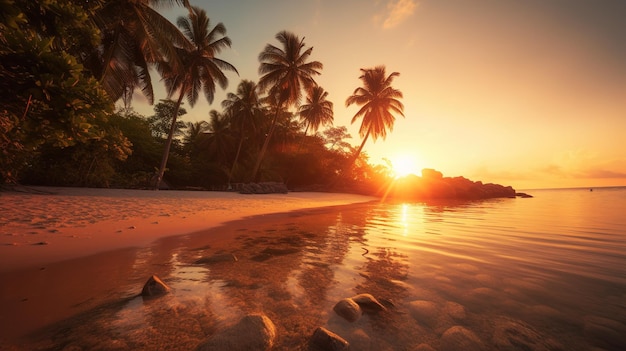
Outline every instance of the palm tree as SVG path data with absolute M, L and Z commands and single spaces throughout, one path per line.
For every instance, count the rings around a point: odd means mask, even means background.
M 363 87 L 359 87 L 354 90 L 353 95 L 349 96 L 346 101 L 346 107 L 354 104 L 362 106 L 351 120 L 352 125 L 358 118 L 363 117 L 359 133 L 363 140 L 360 146 L 353 157 L 349 167 L 351 167 L 357 159 L 370 135 L 375 140 L 380 137 L 384 140 L 387 134 L 387 130 L 392 131 L 395 121 L 394 112 L 404 117 L 403 111 L 404 106 L 398 99 L 403 97 L 401 92 L 390 85 L 395 77 L 399 76 L 399 72 L 394 72 L 387 76 L 386 75 L 384 66 L 376 66 L 375 68 L 367 69 L 361 69 L 362 74 L 359 78 L 363 83 Z
M 231 127 L 239 132 L 239 142 L 236 154 L 228 178 L 228 184 L 230 185 L 235 168 L 240 155 L 247 128 L 249 126 L 254 130 L 257 128 L 255 120 L 263 113 L 257 91 L 257 85 L 253 81 L 247 80 L 242 80 L 238 85 L 236 93 L 228 93 L 226 99 L 222 101 L 222 107 L 230 113 L 232 119 L 231 123 Z
M 325 99 L 329 95 L 321 86 L 316 86 L 311 90 L 309 91 L 306 104 L 300 106 L 299 111 L 300 117 L 306 124 L 303 141 L 306 136 L 308 129 L 311 128 L 313 132 L 316 132 L 320 126 L 332 125 L 334 117 L 333 108 L 333 103 Z
M 179 90 L 179 97 L 177 101 L 177 109 L 186 95 L 188 103 L 193 107 L 201 90 L 209 103 L 213 102 L 217 82 L 224 90 L 227 86 L 228 80 L 223 70 L 237 71 L 235 67 L 229 63 L 215 57 L 224 48 L 231 47 L 231 40 L 225 35 L 226 30 L 223 24 L 219 23 L 210 30 L 210 21 L 205 11 L 197 7 L 191 6 L 188 17 L 179 17 L 177 23 L 194 49 L 190 50 L 186 47 L 177 47 L 177 57 L 181 60 L 182 66 L 176 65 L 172 66 L 163 64 L 158 66 L 164 78 L 169 97 Z M 158 189 L 164 173 L 168 158 L 176 123 L 176 113 L 166 143 L 156 181 L 156 188 Z
M 208 137 L 207 133 L 209 129 L 209 123 L 205 121 L 198 121 L 196 122 L 187 122 L 186 125 L 187 130 L 185 132 L 183 139 L 183 144 L 186 151 L 191 157 L 195 156 L 204 143 L 204 140 Z
M 84 63 L 101 82 L 104 88 L 111 98 L 116 101 L 122 96 L 126 105 L 130 104 L 130 99 L 135 88 L 140 88 L 151 105 L 154 98 L 149 68 L 150 65 L 165 61 L 176 64 L 175 46 L 184 47 L 189 43 L 177 27 L 156 11 L 157 8 L 171 6 L 175 4 L 189 6 L 188 0 L 111 0 L 102 2 L 101 6 L 94 14 L 93 19 L 101 33 L 101 47 L 89 54 L 84 56 Z
M 252 173 L 252 180 L 255 180 L 260 166 L 275 128 L 278 117 L 283 108 L 299 104 L 304 89 L 310 89 L 316 85 L 313 76 L 318 75 L 323 67 L 322 63 L 315 61 L 307 62 L 312 52 L 312 47 L 305 49 L 304 38 L 300 38 L 294 34 L 286 31 L 280 31 L 275 38 L 281 43 L 282 49 L 268 43 L 259 56 L 260 65 L 259 72 L 262 76 L 259 81 L 259 90 L 273 96 L 277 103 L 275 114 Z
M 221 113 L 215 110 L 211 110 L 209 114 L 210 118 L 208 125 L 208 129 L 207 150 L 210 157 L 212 157 L 215 162 L 221 166 L 223 166 L 228 158 L 229 151 L 232 150 L 233 138 L 232 134 L 230 132 L 230 118 L 227 114 Z

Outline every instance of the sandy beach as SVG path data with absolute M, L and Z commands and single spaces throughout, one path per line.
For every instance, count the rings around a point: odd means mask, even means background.
M 0 286 L 0 349 L 20 349 L 24 344 L 19 340 L 52 324 L 94 308 L 107 301 L 119 301 L 120 297 L 136 295 L 137 291 L 125 291 L 125 280 L 135 281 L 138 289 L 151 274 L 167 274 L 160 266 L 163 252 L 170 254 L 170 245 L 194 245 L 193 237 L 216 242 L 232 239 L 227 230 L 212 230 L 228 223 L 246 223 L 244 227 L 252 229 L 270 220 L 297 211 L 332 210 L 333 206 L 338 206 L 374 201 L 376 198 L 347 194 L 319 193 L 303 193 L 249 195 L 227 192 L 159 191 L 77 188 L 29 187 L 24 191 L 0 193 L 0 278 L 3 282 Z
M 342 205 L 371 201 L 376 198 L 349 194 L 294 192 L 287 194 L 244 195 L 230 192 L 161 191 L 113 189 L 30 187 L 28 192 L 5 192 L 0 194 L 0 272 L 17 270 L 123 248 L 142 247 L 162 237 L 186 234 L 216 227 L 227 222 L 244 218 L 305 209 Z

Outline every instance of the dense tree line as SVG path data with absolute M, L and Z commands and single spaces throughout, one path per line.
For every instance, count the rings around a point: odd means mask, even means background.
M 210 21 L 204 10 L 190 5 L 188 1 L 128 0 L 0 0 L 0 183 L 15 183 L 78 186 L 148 188 L 168 185 L 177 188 L 229 189 L 246 182 L 282 181 L 291 188 L 325 190 L 332 186 L 336 189 L 371 192 L 389 180 L 389 169 L 384 166 L 371 166 L 361 150 L 369 136 L 384 138 L 395 122 L 394 114 L 403 115 L 402 94 L 390 86 L 397 71 L 387 76 L 383 66 L 362 70 L 362 84 L 345 103 L 361 106 L 352 123 L 362 117 L 361 131 L 362 143 L 357 150 L 345 141 L 350 137 L 345 127 L 333 127 L 333 103 L 328 100 L 328 93 L 314 81 L 322 72 L 323 64 L 312 59 L 312 51 L 299 36 L 283 30 L 274 37 L 279 45 L 267 44 L 259 56 L 259 82 L 242 80 L 220 105 L 221 109 L 208 110 L 205 121 L 183 123 L 178 118 L 186 114 L 185 101 L 192 109 L 201 94 L 211 104 L 217 88 L 229 89 L 225 71 L 238 72 L 234 66 L 218 57 L 220 52 L 232 46 L 224 25 Z M 151 103 L 154 99 L 151 70 L 159 73 L 169 97 L 156 103 L 153 116 L 143 116 L 133 111 L 131 97 L 139 89 Z M 188 15 L 179 18 L 176 26 L 161 16 L 156 9 L 165 5 L 179 5 L 188 8 Z M 115 103 L 121 101 L 124 107 L 115 111 Z

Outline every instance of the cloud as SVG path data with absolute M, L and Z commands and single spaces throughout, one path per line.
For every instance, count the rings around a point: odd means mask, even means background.
M 626 178 L 626 173 L 603 169 L 591 169 L 584 172 L 583 177 L 588 178 L 593 178 L 600 179 L 604 178 L 609 179 L 615 179 Z
M 396 26 L 405 20 L 413 14 L 418 5 L 415 0 L 391 0 L 387 5 L 387 15 L 383 22 L 383 28 L 387 29 L 392 28 Z

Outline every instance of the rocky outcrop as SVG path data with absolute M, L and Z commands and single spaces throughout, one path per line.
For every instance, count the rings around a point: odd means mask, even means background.
M 284 183 L 274 182 L 264 182 L 260 183 L 251 183 L 243 184 L 239 192 L 242 194 L 263 194 L 280 193 L 284 194 L 288 193 L 288 188 Z
M 405 199 L 476 199 L 499 198 L 505 197 L 512 198 L 516 197 L 516 192 L 512 187 L 489 183 L 484 184 L 479 181 L 472 181 L 463 177 L 443 177 L 442 173 L 438 171 L 430 169 L 423 169 L 421 177 L 415 175 L 411 175 L 394 180 L 389 186 L 387 197 Z

